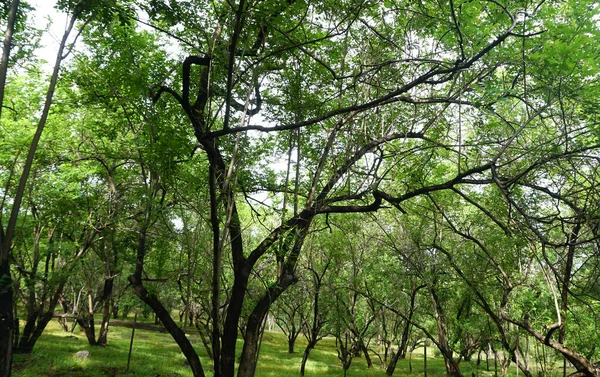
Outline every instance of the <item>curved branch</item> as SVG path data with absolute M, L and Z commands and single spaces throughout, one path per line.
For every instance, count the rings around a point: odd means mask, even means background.
M 512 35 L 511 34 L 516 25 L 516 21 L 513 16 L 512 22 L 505 32 L 501 34 L 472 57 L 464 61 L 458 59 L 456 64 L 447 68 L 432 69 L 416 78 L 410 82 L 380 97 L 358 105 L 344 107 L 329 111 L 319 116 L 303 121 L 284 125 L 269 127 L 254 125 L 250 125 L 245 127 L 231 128 L 226 128 L 208 133 L 204 136 L 207 138 L 215 138 L 234 133 L 252 130 L 268 132 L 297 129 L 309 126 L 339 115 L 354 112 L 362 112 L 386 104 L 397 101 L 396 97 L 398 97 L 416 87 L 422 84 L 448 81 L 452 75 L 471 67 L 484 56 Z M 441 78 L 432 81 L 436 76 Z

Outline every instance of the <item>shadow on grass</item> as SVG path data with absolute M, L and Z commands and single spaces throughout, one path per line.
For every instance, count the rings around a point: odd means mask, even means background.
M 109 345 L 105 347 L 90 346 L 84 336 L 80 335 L 63 334 L 52 331 L 45 333 L 36 346 L 32 354 L 26 355 L 15 355 L 13 365 L 13 377 L 57 377 L 62 376 L 85 377 L 116 376 L 141 376 L 182 377 L 193 376 L 179 348 L 168 334 L 137 330 L 136 331 L 129 373 L 126 371 L 131 329 L 112 327 L 109 336 Z M 89 358 L 77 358 L 76 353 L 82 350 L 86 350 L 90 352 Z M 192 336 L 192 342 L 199 347 L 200 355 L 203 351 Z M 202 361 L 208 364 L 208 359 Z
M 83 333 L 64 333 L 58 324 L 51 323 L 30 355 L 15 355 L 13 373 L 13 377 L 103 377 L 107 376 L 150 377 L 192 377 L 191 371 L 178 347 L 169 334 L 141 329 L 136 330 L 130 370 L 126 371 L 131 329 L 123 327 L 111 327 L 109 334 L 109 345 L 105 347 L 90 347 Z M 306 342 L 303 338 L 298 339 L 295 354 L 288 353 L 286 339 L 282 333 L 269 331 L 264 334 L 256 373 L 256 377 L 278 377 L 299 376 L 300 363 Z M 333 377 L 344 376 L 336 351 L 334 338 L 324 338 L 311 353 L 306 370 L 306 377 Z M 348 377 L 386 377 L 385 370 L 381 368 L 379 360 L 375 354 L 371 354 L 374 365 L 372 369 L 367 367 L 364 357 L 355 358 L 348 373 Z M 399 361 L 394 376 L 409 377 L 419 377 L 424 375 L 422 354 L 414 353 L 412 360 L 412 372 L 409 371 L 409 359 Z M 428 357 L 427 377 L 441 377 L 446 375 L 442 358 Z M 211 376 L 212 363 L 206 354 L 197 335 L 192 334 L 188 336 L 201 356 L 206 375 Z M 493 373 L 482 369 L 473 370 L 469 363 L 460 363 L 464 376 L 493 377 Z M 81 359 L 76 356 L 77 351 L 88 350 L 90 354 L 89 358 Z M 238 340 L 238 356 L 242 348 L 242 341 Z

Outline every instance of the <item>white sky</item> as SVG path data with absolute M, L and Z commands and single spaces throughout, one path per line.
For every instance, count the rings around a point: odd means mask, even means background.
M 35 12 L 29 16 L 31 20 L 30 22 L 38 28 L 44 29 L 41 42 L 42 46 L 37 55 L 47 61 L 49 66 L 53 65 L 56 58 L 56 54 L 66 25 L 67 15 L 59 12 L 54 7 L 57 1 L 51 0 L 28 0 L 27 2 L 35 8 Z

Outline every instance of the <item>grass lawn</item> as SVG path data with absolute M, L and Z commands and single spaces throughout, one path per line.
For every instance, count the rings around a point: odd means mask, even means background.
M 109 334 L 109 345 L 105 347 L 90 347 L 82 331 L 72 334 L 63 332 L 56 321 L 52 321 L 30 355 L 14 355 L 13 377 L 37 377 L 56 376 L 75 377 L 118 376 L 160 377 L 193 376 L 183 356 L 169 334 L 155 331 L 136 329 L 130 371 L 126 371 L 131 329 L 123 327 L 111 326 Z M 300 363 L 305 341 L 301 338 L 297 341 L 295 354 L 288 354 L 285 336 L 278 332 L 265 332 L 262 345 L 256 377 L 270 377 L 299 376 Z M 320 342 L 312 352 L 307 364 L 306 377 L 343 376 L 343 371 L 337 357 L 334 338 L 326 338 Z M 380 368 L 378 357 L 372 355 L 374 367 L 368 370 L 364 357 L 355 358 L 347 376 L 366 377 L 384 377 L 386 372 Z M 394 376 L 423 376 L 422 349 L 413 355 L 412 364 L 412 373 L 409 372 L 409 360 L 400 360 L 396 369 Z M 442 359 L 433 357 L 428 353 L 428 377 L 443 377 L 445 373 Z M 200 353 L 206 374 L 210 376 L 211 363 L 203 349 L 200 339 L 193 334 L 189 337 Z M 473 371 L 479 377 L 494 376 L 493 372 L 485 372 L 485 362 L 481 362 L 480 371 L 472 370 L 470 363 L 462 363 L 463 373 L 469 377 Z M 82 350 L 90 351 L 90 357 L 83 359 L 77 358 L 76 353 Z

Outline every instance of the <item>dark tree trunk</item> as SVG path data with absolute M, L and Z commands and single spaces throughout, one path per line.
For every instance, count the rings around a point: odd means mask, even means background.
M 269 288 L 257 303 L 249 317 L 244 338 L 244 345 L 242 350 L 242 354 L 238 371 L 237 377 L 254 377 L 256 366 L 258 359 L 259 345 L 259 341 L 262 330 L 262 324 L 265 318 L 268 313 L 272 303 L 281 295 L 285 289 L 295 282 L 293 274 L 284 271 L 279 279 L 277 284 Z
M 103 302 L 103 307 L 102 320 L 99 334 L 97 342 L 98 345 L 105 346 L 108 344 L 107 339 L 109 328 L 109 323 L 111 316 L 111 304 L 110 299 L 112 295 L 114 284 L 114 279 L 111 277 L 105 279 L 102 298 Z
M 360 349 L 363 353 L 365 357 L 366 362 L 369 369 L 373 367 L 373 364 L 367 348 L 363 341 L 361 340 L 359 345 Z
M 311 351 L 316 346 L 317 342 L 318 341 L 309 341 L 304 351 L 301 364 L 300 372 L 301 376 L 304 376 L 305 372 L 305 367 Z
M 398 351 L 394 354 L 389 363 L 386 369 L 386 375 L 391 376 L 392 376 L 395 370 L 397 363 L 400 359 L 404 359 L 403 358 L 399 348 Z
M 91 293 L 88 293 L 88 307 L 86 313 L 77 317 L 77 322 L 84 331 L 89 344 L 93 346 L 99 345 L 96 339 L 95 331 L 94 310 L 93 298 Z
M 14 318 L 13 305 L 13 294 L 12 279 L 10 273 L 10 257 L 12 237 L 16 223 L 16 219 L 23 193 L 21 190 L 20 196 L 16 195 L 12 211 L 17 213 L 11 215 L 6 231 L 4 229 L 4 224 L 0 223 L 0 377 L 11 377 L 14 331 L 18 329 L 18 320 Z M 7 78 L 9 59 L 16 20 L 16 16 L 20 1 L 18 0 L 13 0 L 8 11 L 7 27 L 4 36 L 2 56 L 0 66 L 0 115 L 3 107 L 5 86 Z
M 144 260 L 146 249 L 146 239 L 149 222 L 146 222 L 139 231 L 138 238 L 135 273 L 128 278 L 136 294 L 145 304 L 149 306 L 160 320 L 165 328 L 176 342 L 186 358 L 192 371 L 194 377 L 205 377 L 204 372 L 199 357 L 191 343 L 185 334 L 172 318 L 170 314 L 154 294 L 150 293 L 143 285 L 142 280 L 142 275 L 144 268 Z
M 458 364 L 454 359 L 452 351 L 448 343 L 448 333 L 444 310 L 442 305 L 434 288 L 430 286 L 429 291 L 433 306 L 437 328 L 437 335 L 438 341 L 437 345 L 444 358 L 447 376 L 452 377 L 462 377 Z
M 16 322 L 13 311 L 13 294 L 12 281 L 10 273 L 10 267 L 8 263 L 0 265 L 0 377 L 11 377 L 11 369 L 13 349 L 13 341 Z
M 162 323 L 165 328 L 177 343 L 187 360 L 192 371 L 194 377 L 204 377 L 205 375 L 199 358 L 194 348 L 185 334 L 172 319 L 169 313 L 154 294 L 149 293 L 146 289 L 140 282 L 136 281 L 135 276 L 130 276 L 129 279 L 137 296 L 146 304 L 151 308 Z
M 415 307 L 416 296 L 419 290 L 425 287 L 425 285 L 419 285 L 421 286 L 413 287 L 411 292 L 411 296 L 410 307 L 408 315 L 405 321 L 405 325 L 402 333 L 401 340 L 399 347 L 396 354 L 394 356 L 390 361 L 386 370 L 386 374 L 391 377 L 394 372 L 399 359 L 405 359 L 408 347 L 408 342 L 410 334 L 411 325 L 412 319 L 414 315 Z
M 336 341 L 338 349 L 338 358 L 340 359 L 344 373 L 344 376 L 346 376 L 347 372 L 351 365 L 353 358 L 353 353 L 352 346 L 349 347 L 350 342 L 349 338 L 347 334 L 344 335 L 345 339 L 342 339 L 340 334 L 336 336 Z
M 31 353 L 37 341 L 42 334 L 48 324 L 53 318 L 55 309 L 62 294 L 66 281 L 62 280 L 59 284 L 52 296 L 45 309 L 43 305 L 38 306 L 34 297 L 34 292 L 31 292 L 32 298 L 28 303 L 26 323 L 23 330 L 19 336 L 13 353 L 22 354 L 27 354 Z
M 215 360 L 213 353 L 212 340 L 212 335 L 210 327 L 210 323 L 200 323 L 200 317 L 197 312 L 192 321 L 197 330 L 207 354 L 211 360 Z
M 315 348 L 317 343 L 321 340 L 321 330 L 325 322 L 321 319 L 321 315 L 319 303 L 320 292 L 323 278 L 330 265 L 332 259 L 330 258 L 327 262 L 322 272 L 318 273 L 314 269 L 309 267 L 314 279 L 315 285 L 315 291 L 313 309 L 312 323 L 306 336 L 308 341 L 308 343 L 303 354 L 300 373 L 304 377 L 306 363 L 311 351 Z
M 20 335 L 18 343 L 14 350 L 14 353 L 19 354 L 28 354 L 32 352 L 35 345 L 37 341 L 42 334 L 47 325 L 53 317 L 53 308 L 51 311 L 50 309 L 41 315 L 37 315 L 27 320 L 29 325 L 30 321 L 36 324 L 33 326 L 26 326 L 23 331 Z
M 238 325 L 241 314 L 242 307 L 248 281 L 248 275 L 245 269 L 238 269 L 235 274 L 235 278 L 230 301 L 227 311 L 227 315 L 225 319 L 225 324 L 223 330 L 221 346 L 221 356 L 220 360 L 222 377 L 233 377 L 235 372 L 235 355 L 238 330 Z

